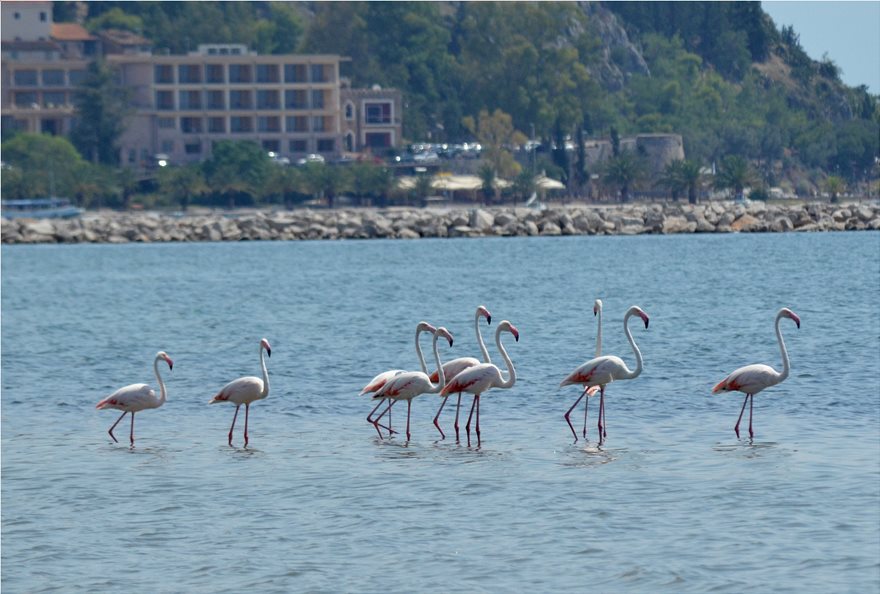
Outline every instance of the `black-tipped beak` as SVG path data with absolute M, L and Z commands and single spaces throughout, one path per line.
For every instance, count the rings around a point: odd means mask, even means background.
M 173 370 L 173 362 L 169 361 L 168 363 L 170 371 L 171 370 Z
M 450 348 L 453 344 L 453 339 L 451 338 L 448 339 L 449 344 Z
M 267 348 L 266 350 L 267 352 L 267 354 L 270 358 L 271 356 L 271 348 Z
M 487 320 L 487 324 L 491 325 L 491 315 L 487 315 L 489 316 L 486 316 Z
M 800 321 L 798 320 L 796 320 L 796 325 L 799 330 L 800 327 Z
M 645 325 L 645 328 L 648 329 L 649 325 L 649 320 L 647 317 L 644 321 Z

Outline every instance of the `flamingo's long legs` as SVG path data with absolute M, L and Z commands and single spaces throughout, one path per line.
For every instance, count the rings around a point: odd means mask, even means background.
M 738 420 L 734 428 L 736 434 L 738 439 L 740 437 L 739 430 L 740 423 L 743 415 L 746 404 L 749 400 L 750 395 L 746 394 L 741 410 Z
M 445 439 L 445 435 L 442 429 L 439 424 L 439 418 L 445 405 L 447 401 L 449 396 L 447 394 L 444 398 L 434 418 L 433 422 L 436 427 L 441 435 L 441 439 Z
M 240 403 L 236 408 L 230 429 L 228 435 L 228 442 L 229 446 L 232 446 L 232 439 L 234 426 L 236 421 L 238 412 L 240 407 Z
M 570 414 L 577 406 L 587 393 L 586 387 L 584 391 L 571 407 L 565 414 L 564 417 L 566 421 L 569 425 L 576 442 L 578 441 L 577 435 L 570 420 Z M 583 433 L 586 434 L 586 427 Z M 585 416 L 585 425 L 586 423 L 586 414 Z
M 248 444 L 248 425 L 249 407 L 249 403 L 245 403 L 246 409 L 246 415 L 244 433 L 244 446 L 246 447 Z
M 130 443 L 132 447 L 134 444 L 134 423 L 135 413 L 133 410 L 131 413 L 131 418 L 130 439 Z
M 411 440 L 410 427 L 410 419 L 411 405 L 412 399 L 407 399 L 408 406 L 407 409 L 407 420 L 406 431 L 407 441 Z
M 461 400 L 461 392 L 459 392 L 458 395 L 456 407 L 456 413 L 455 422 L 454 426 L 456 434 L 456 442 L 459 443 L 459 415 Z
M 467 444 L 470 448 L 470 431 L 471 421 L 478 399 L 479 395 L 475 395 L 473 400 L 472 405 L 466 426 L 467 440 Z
M 749 426 L 749 430 L 750 438 L 752 438 L 753 440 L 754 434 L 752 426 L 753 405 L 753 401 L 754 395 L 752 394 L 749 399 L 750 403 L 750 411 Z
M 118 441 L 115 437 L 113 433 L 113 430 L 118 424 L 127 413 L 128 415 L 128 411 L 125 411 L 110 428 L 108 432 L 111 437 L 114 441 L 114 442 L 118 443 Z

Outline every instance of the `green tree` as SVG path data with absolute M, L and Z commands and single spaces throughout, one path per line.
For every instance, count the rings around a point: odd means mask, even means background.
M 516 205 L 516 197 L 520 197 L 525 203 L 536 191 L 536 177 L 534 171 L 530 169 L 523 169 L 515 179 L 513 184 L 514 206 Z
M 121 7 L 114 7 L 109 10 L 94 18 L 89 19 L 86 23 L 86 27 L 89 31 L 94 32 L 106 29 L 119 29 L 128 31 L 139 34 L 143 32 L 143 19 L 139 16 L 127 13 Z
M 667 164 L 656 185 L 664 187 L 670 191 L 673 201 L 677 201 L 681 193 L 686 190 L 686 185 L 683 179 L 682 171 L 683 160 L 675 160 Z
M 749 164 L 745 159 L 737 155 L 727 156 L 722 160 L 721 166 L 716 176 L 715 183 L 716 188 L 723 189 L 733 189 L 736 200 L 742 200 L 744 189 L 755 182 L 756 177 Z
M 433 190 L 433 185 L 434 177 L 428 174 L 421 174 L 416 176 L 415 183 L 413 190 L 413 193 L 420 206 L 424 206 L 426 202 L 426 198 L 432 194 Z
M 202 164 L 202 169 L 209 188 L 216 194 L 227 199 L 229 208 L 235 208 L 237 197 L 246 197 L 252 201 L 260 194 L 263 181 L 267 178 L 271 167 L 275 166 L 262 148 L 254 142 L 246 141 L 220 141 L 213 148 L 211 157 Z
M 82 155 L 92 162 L 113 165 L 117 164 L 119 160 L 118 140 L 124 130 L 126 118 L 131 110 L 128 102 L 129 90 L 117 83 L 112 71 L 103 61 L 97 60 L 89 64 L 84 80 L 74 93 L 74 101 L 76 122 L 71 134 L 71 140 Z
M 180 205 L 181 210 L 186 211 L 192 200 L 205 194 L 209 189 L 202 173 L 201 167 L 197 164 L 190 164 L 182 166 L 160 168 L 158 173 L 159 187 L 161 192 Z
M 629 193 L 632 187 L 641 180 L 644 174 L 644 165 L 637 155 L 631 151 L 625 150 L 618 155 L 608 160 L 604 165 L 604 169 L 603 178 L 606 183 L 616 187 L 619 189 L 622 202 L 627 202 L 629 198 Z
M 470 115 L 464 118 L 463 125 L 475 136 L 482 146 L 482 159 L 490 165 L 495 173 L 504 178 L 511 178 L 518 174 L 520 167 L 513 157 L 508 147 L 520 145 L 526 142 L 527 138 L 524 134 L 514 128 L 511 116 L 497 108 L 491 115 L 485 110 L 481 110 L 476 121 Z
M 15 188 L 12 195 L 22 198 L 46 197 L 51 195 L 66 196 L 73 194 L 73 183 L 78 170 L 87 165 L 75 148 L 68 140 L 62 137 L 40 134 L 21 133 L 2 143 L 0 150 L 3 155 L 4 162 L 13 167 L 20 173 L 20 180 L 11 179 L 15 183 L 8 188 Z M 5 178 L 11 173 L 5 170 L 0 178 L 3 182 L 4 196 L 7 188 Z
M 490 203 L 497 191 L 496 176 L 496 171 L 490 162 L 485 162 L 480 168 L 478 172 L 482 185 L 481 190 L 486 203 Z
M 343 168 L 330 166 L 324 163 L 312 162 L 305 164 L 302 168 L 304 183 L 310 194 L 316 199 L 326 198 L 328 208 L 334 208 L 335 198 L 340 191 L 347 187 L 348 181 L 346 172 Z
M 836 204 L 839 200 L 839 195 L 844 191 L 846 186 L 844 181 L 841 177 L 832 175 L 825 179 L 824 184 L 825 191 L 830 195 L 830 201 Z

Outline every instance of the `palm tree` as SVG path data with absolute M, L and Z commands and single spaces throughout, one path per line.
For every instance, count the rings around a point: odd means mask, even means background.
M 683 179 L 682 172 L 683 160 L 674 160 L 667 165 L 656 185 L 667 188 L 670 191 L 673 201 L 677 201 L 680 193 L 686 189 L 686 185 Z
M 488 204 L 495 192 L 495 187 L 496 169 L 488 162 L 482 165 L 479 170 L 479 176 L 482 182 L 482 187 L 481 189 L 485 200 Z
M 536 177 L 534 171 L 530 169 L 523 169 L 514 181 L 513 193 L 514 199 L 514 206 L 516 206 L 516 197 L 518 196 L 522 197 L 523 201 L 527 201 L 532 194 L 536 191 Z
M 604 181 L 609 184 L 619 186 L 622 203 L 628 201 L 630 188 L 642 178 L 643 174 L 643 168 L 642 161 L 630 151 L 622 151 L 620 154 L 607 161 L 604 168 Z
M 751 168 L 746 160 L 738 155 L 724 157 L 722 161 L 722 165 L 716 177 L 715 184 L 718 189 L 733 189 L 736 200 L 742 200 L 744 188 L 754 183 L 755 176 Z
M 426 174 L 421 174 L 416 177 L 413 193 L 419 202 L 421 206 L 424 206 L 426 202 L 426 198 L 431 194 L 433 185 L 433 176 Z
M 702 183 L 703 177 L 700 163 L 692 160 L 684 160 L 681 164 L 679 172 L 682 181 L 687 189 L 689 204 L 697 204 L 697 191 Z
M 827 178 L 824 182 L 825 189 L 830 195 L 830 201 L 833 203 L 837 203 L 839 194 L 845 190 L 845 182 L 841 177 L 833 175 Z

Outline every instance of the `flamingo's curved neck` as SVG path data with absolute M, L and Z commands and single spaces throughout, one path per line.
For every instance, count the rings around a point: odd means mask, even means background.
M 154 361 L 154 372 L 158 382 L 160 389 L 160 403 L 163 404 L 165 403 L 167 395 L 166 388 L 164 383 L 159 372 L 158 362 L 163 358 L 157 355 Z
M 635 370 L 631 371 L 624 375 L 622 379 L 634 379 L 635 377 L 639 376 L 643 368 L 643 362 L 641 353 L 635 342 L 628 326 L 628 321 L 633 316 L 632 312 L 628 312 L 624 319 L 624 323 L 625 335 L 633 350 L 636 360 L 636 366 Z
M 783 369 L 781 373 L 778 377 L 778 382 L 781 382 L 789 376 L 790 370 L 790 361 L 780 328 L 780 321 L 783 316 L 781 313 L 777 315 L 775 322 L 775 329 L 783 360 Z
M 477 337 L 479 347 L 483 358 L 484 363 L 491 363 L 490 355 L 484 343 L 481 333 L 479 321 L 481 316 L 479 310 L 478 310 L 475 316 L 475 329 Z
M 597 312 L 598 320 L 598 326 L 596 342 L 596 347 L 595 356 L 597 357 L 601 356 L 602 330 L 602 308 L 600 307 Z
M 446 380 L 445 375 L 440 358 L 437 344 L 439 335 L 435 333 L 432 342 L 433 352 L 438 371 L 438 381 L 436 385 L 432 384 L 429 393 L 437 393 L 441 391 L 445 385 Z M 424 371 L 425 375 L 428 375 L 427 371 Z
M 496 345 L 508 369 L 508 380 L 502 380 L 502 383 L 497 387 L 504 388 L 511 388 L 514 384 L 516 380 L 516 372 L 511 360 L 507 352 L 503 346 L 500 339 L 500 335 L 502 328 L 500 324 L 495 333 L 495 337 Z
M 428 372 L 426 363 L 420 344 L 420 334 L 426 331 L 423 327 L 418 327 L 416 331 L 415 338 L 415 347 L 421 368 L 421 371 L 427 375 L 431 375 Z
M 263 390 L 261 394 L 261 398 L 268 396 L 269 390 L 269 381 L 267 369 L 266 364 L 264 358 L 264 348 L 261 342 L 260 349 L 260 361 L 262 374 L 263 384 Z

